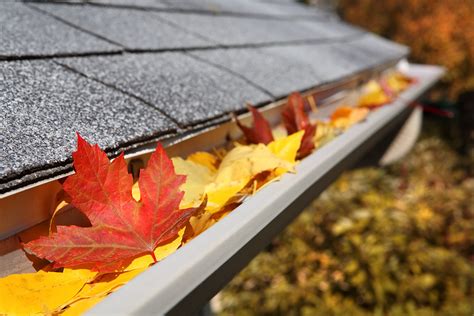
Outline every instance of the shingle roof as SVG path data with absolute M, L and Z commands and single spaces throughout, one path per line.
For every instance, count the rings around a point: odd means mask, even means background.
M 341 22 L 333 15 L 295 3 L 258 0 L 103 0 L 48 2 L 20 2 L 3 0 L 0 4 L 0 188 L 1 193 L 71 170 L 71 154 L 75 146 L 75 131 L 79 132 L 92 142 L 97 142 L 111 154 L 153 142 L 163 137 L 173 135 L 230 119 L 229 112 L 244 110 L 244 101 L 262 104 L 287 95 L 294 90 L 303 90 L 328 82 L 335 81 L 360 71 L 401 58 L 408 53 L 406 48 Z

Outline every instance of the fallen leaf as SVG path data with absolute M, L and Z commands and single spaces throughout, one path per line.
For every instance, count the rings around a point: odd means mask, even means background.
M 286 137 L 275 140 L 268 145 L 269 150 L 278 157 L 287 161 L 291 163 L 295 162 L 298 150 L 300 147 L 303 136 L 305 132 L 303 131 L 299 131 L 295 133 Z
M 206 210 L 212 213 L 219 212 L 226 204 L 239 202 L 247 193 L 243 191 L 253 178 L 263 171 L 276 169 L 280 175 L 290 170 L 295 161 L 296 151 L 298 150 L 302 133 L 294 135 L 277 140 L 267 147 L 263 144 L 257 145 L 239 145 L 227 153 L 216 172 L 213 172 L 203 165 L 192 162 L 189 157 L 185 160 L 180 158 L 173 158 L 173 162 L 177 173 L 186 175 L 187 179 L 186 183 L 181 187 L 189 196 L 189 203 L 199 203 L 205 194 L 208 199 Z
M 334 121 L 340 118 L 347 118 L 352 112 L 352 107 L 346 106 L 340 106 L 342 107 L 338 107 L 331 115 L 329 120 Z
M 334 127 L 344 129 L 344 130 L 357 123 L 365 119 L 370 111 L 366 108 L 356 108 L 345 106 L 341 106 L 335 110 L 332 114 L 330 118 L 331 119 L 331 123 Z
M 219 164 L 220 162 L 218 157 L 210 153 L 206 152 L 197 152 L 188 156 L 186 160 L 191 161 L 197 163 L 206 167 L 213 172 L 216 172 Z
M 300 147 L 298 151 L 298 157 L 299 159 L 303 158 L 307 156 L 312 152 L 315 147 L 315 145 L 313 141 L 313 138 L 316 132 L 316 125 L 309 125 L 305 127 L 303 136 Z
M 399 72 L 394 72 L 390 74 L 383 80 L 383 81 L 387 88 L 395 94 L 397 94 L 407 89 L 414 81 L 413 79 Z
M 189 158 L 185 160 L 178 157 L 172 158 L 172 159 L 176 174 L 186 175 L 186 182 L 182 184 L 180 188 L 184 191 L 184 196 L 180 205 L 182 208 L 199 206 L 202 201 L 204 194 L 205 186 L 213 181 L 215 176 L 215 170 L 214 172 L 206 166 L 195 162 L 189 159 Z
M 374 108 L 379 107 L 388 103 L 391 102 L 391 99 L 383 89 L 379 83 L 373 80 L 364 86 L 362 90 L 362 94 L 358 101 L 358 107 L 366 107 L 371 109 Z
M 67 313 L 65 314 L 71 314 L 74 310 L 83 309 L 88 309 L 99 301 L 96 299 L 104 298 L 109 294 L 117 290 L 146 269 L 146 267 L 125 272 L 103 274 L 93 282 L 85 284 L 75 296 L 67 301 L 65 301 L 63 305 L 57 309 L 57 313 L 68 306 L 72 306 L 66 309 Z M 88 301 L 91 304 L 87 304 Z
M 0 279 L 0 315 L 23 315 L 46 314 L 50 313 L 72 298 L 83 288 L 84 284 L 92 280 L 97 273 L 84 269 L 72 270 L 70 269 L 63 272 L 49 272 L 39 271 L 35 273 L 19 274 L 14 274 Z
M 316 126 L 310 123 L 309 117 L 304 110 L 304 100 L 300 93 L 294 92 L 288 97 L 288 101 L 285 107 L 282 112 L 282 118 L 283 122 L 288 134 L 293 134 L 300 130 L 304 130 L 304 134 L 302 138 L 300 147 L 298 151 L 298 157 L 301 158 L 306 156 L 311 153 L 315 146 L 313 140 L 316 130 Z
M 206 209 L 212 213 L 218 212 L 224 206 L 235 196 L 249 184 L 253 177 L 264 171 L 273 170 L 280 168 L 281 172 L 285 172 L 292 171 L 295 164 L 281 158 L 275 154 L 266 146 L 262 144 L 250 145 L 246 146 L 240 145 L 231 150 L 222 161 L 220 165 L 214 181 L 206 186 L 205 192 L 208 197 L 208 201 Z
M 186 228 L 182 228 L 178 233 L 178 237 L 174 239 L 174 240 L 163 245 L 156 247 L 154 251 L 154 255 L 157 262 L 162 260 L 177 250 L 180 246 L 182 242 L 184 233 Z M 122 270 L 124 271 L 128 271 L 147 268 L 155 262 L 151 256 L 147 255 L 144 255 L 137 258 L 133 259 L 133 261 Z
M 337 136 L 340 131 L 340 129 L 336 129 L 331 123 L 332 122 L 318 122 L 318 127 L 316 131 L 315 135 L 313 138 L 313 143 L 314 141 L 316 148 L 320 148 L 329 142 Z
M 296 131 L 303 130 L 307 126 L 311 124 L 308 117 L 304 110 L 304 100 L 300 93 L 294 92 L 288 98 L 287 104 L 284 108 L 282 112 L 282 120 L 287 131 L 289 135 L 298 132 Z
M 184 234 L 183 241 L 185 243 L 189 241 L 206 230 L 208 228 L 212 226 L 216 221 L 212 216 L 214 215 L 209 212 L 204 212 L 198 216 L 191 217 Z
M 248 143 L 253 144 L 258 144 L 260 143 L 267 144 L 274 140 L 273 139 L 272 131 L 269 123 L 263 116 L 260 112 L 251 105 L 247 103 L 247 109 L 251 112 L 253 119 L 253 123 L 252 127 L 243 126 L 236 116 L 235 119 L 238 126 L 242 131 Z
M 71 304 L 68 308 L 63 311 L 60 311 L 61 315 L 68 316 L 74 316 L 81 315 L 88 310 L 106 298 L 106 296 L 102 296 L 98 297 L 94 297 L 80 300 Z
M 64 184 L 64 189 L 71 198 L 71 203 L 88 217 L 93 227 L 57 226 L 57 232 L 48 237 L 43 237 L 28 243 L 24 247 L 26 251 L 54 262 L 54 267 L 73 267 L 87 265 L 100 272 L 111 272 L 122 269 L 133 259 L 138 256 L 148 254 L 156 261 L 154 251 L 157 246 L 165 242 L 174 240 L 193 214 L 197 212 L 199 208 L 180 210 L 179 205 L 184 193 L 178 189 L 185 182 L 185 177 L 175 174 L 173 165 L 160 144 L 151 156 L 146 169 L 141 172 L 139 183 L 141 198 L 139 203 L 132 198 L 132 176 L 128 173 L 123 153 L 111 163 L 106 155 L 97 145 L 92 146 L 78 135 L 78 149 L 73 155 L 76 173 L 68 178 Z

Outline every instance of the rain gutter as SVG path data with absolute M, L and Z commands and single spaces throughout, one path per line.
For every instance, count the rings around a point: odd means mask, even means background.
M 296 174 L 285 174 L 281 180 L 270 184 L 251 197 L 227 216 L 171 255 L 142 273 L 90 310 L 86 315 L 189 315 L 196 312 L 222 288 L 314 199 L 344 171 L 354 165 L 377 144 L 385 140 L 386 136 L 401 126 L 414 108 L 410 105 L 438 80 L 444 73 L 444 69 L 436 66 L 422 65 L 410 65 L 407 70 L 407 74 L 417 78 L 417 83 L 400 95 L 396 101 L 371 113 L 365 122 L 353 126 L 349 130 L 307 157 L 296 166 Z

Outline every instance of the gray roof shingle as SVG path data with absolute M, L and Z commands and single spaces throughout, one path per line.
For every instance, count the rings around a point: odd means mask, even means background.
M 311 16 L 324 16 L 324 14 L 318 10 L 294 2 L 289 6 L 283 6 L 272 3 L 268 3 L 252 0 L 182 0 L 166 0 L 169 6 L 173 8 L 192 10 L 196 10 L 209 11 L 215 13 L 232 13 L 246 15 L 263 15 L 279 17 Z
M 244 101 L 262 104 L 287 95 L 295 90 L 302 91 L 404 57 L 408 52 L 406 48 L 341 22 L 336 16 L 315 9 L 307 10 L 302 5 L 288 2 L 276 3 L 266 0 L 87 0 L 55 1 L 42 0 L 34 3 L 0 2 L 0 194 L 71 170 L 71 152 L 75 149 L 76 131 L 114 155 L 119 151 L 133 149 L 171 135 L 178 137 L 184 133 L 229 120 L 231 111 L 244 111 Z
M 365 34 L 364 36 L 354 41 L 348 42 L 347 52 L 351 52 L 354 54 L 358 55 L 360 60 L 364 59 L 370 61 L 372 65 L 380 64 L 381 61 L 384 60 L 396 59 L 409 53 L 409 49 L 405 46 L 389 41 L 383 38 L 373 34 Z
M 166 113 L 183 127 L 187 127 L 244 108 L 244 101 L 258 103 L 271 100 L 270 97 L 245 81 L 222 70 L 204 63 L 177 51 L 159 54 L 130 54 L 119 56 L 104 56 L 87 58 L 65 59 L 61 60 L 62 63 L 86 75 L 138 97 Z
M 277 98 L 287 95 L 289 91 L 297 90 L 302 91 L 320 84 L 338 80 L 353 74 L 370 68 L 383 62 L 392 60 L 397 57 L 408 53 L 402 46 L 393 44 L 381 38 L 373 36 L 364 36 L 351 41 L 339 43 L 267 47 L 252 49 L 220 49 L 191 52 L 191 54 L 236 73 L 252 82 L 270 93 Z M 385 46 L 383 50 L 376 48 L 380 46 Z
M 161 19 L 153 13 L 139 10 L 101 7 L 95 6 L 62 5 L 58 4 L 34 4 L 34 6 L 64 20 L 92 33 L 96 34 L 125 47 L 131 50 L 149 50 L 183 48 L 209 46 L 211 42 L 182 30 Z
M 105 5 L 120 6 L 129 7 L 152 8 L 159 9 L 168 8 L 169 6 L 164 1 L 156 0 L 87 0 L 88 3 L 94 4 Z
M 121 149 L 136 141 L 152 140 L 163 134 L 175 131 L 177 126 L 157 111 L 137 100 L 75 73 L 51 61 L 16 61 L 0 63 L 0 180 L 19 178 L 26 173 L 45 168 L 68 164 L 76 144 L 76 131 L 89 140 L 98 144 L 109 152 Z M 0 192 L 5 188 L 5 184 L 0 183 Z
M 279 56 L 283 56 L 291 60 L 306 64 L 308 71 L 310 70 L 320 81 L 320 83 L 327 83 L 332 81 L 339 80 L 358 71 L 366 69 L 370 67 L 369 63 L 364 63 L 356 61 L 350 58 L 350 56 L 344 52 L 347 48 L 347 43 L 330 43 L 332 44 L 311 45 L 291 46 L 279 48 L 273 47 L 265 48 L 266 52 Z
M 0 5 L 0 58 L 5 57 L 16 57 L 37 55 L 41 56 L 50 55 L 78 54 L 104 52 L 111 52 L 120 50 L 120 47 L 114 45 L 90 35 L 73 28 L 43 14 L 37 12 L 21 3 L 10 3 L 2 2 Z
M 331 21 L 300 21 L 265 19 L 250 17 L 242 17 L 215 15 L 192 14 L 186 13 L 172 13 L 156 12 L 156 14 L 163 19 L 178 25 L 184 29 L 207 38 L 217 43 L 225 45 L 244 45 L 278 43 L 304 41 L 324 40 L 347 36 L 348 34 L 346 29 L 338 28 L 337 22 Z
M 288 91 L 299 90 L 305 90 L 318 84 L 321 80 L 315 74 L 308 63 L 293 58 L 289 58 L 283 54 L 276 54 L 271 51 L 271 48 L 248 49 L 244 48 L 238 48 L 234 49 L 220 49 L 191 52 L 191 54 L 215 64 L 228 69 L 244 77 L 270 93 L 275 97 L 280 97 L 288 94 Z M 287 47 L 278 47 L 277 49 L 286 49 Z M 301 47 L 296 45 L 295 50 Z

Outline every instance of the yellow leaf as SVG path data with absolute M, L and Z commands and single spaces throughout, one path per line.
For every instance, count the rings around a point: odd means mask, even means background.
M 225 156 L 220 165 L 214 181 L 206 186 L 205 192 L 208 197 L 208 202 L 206 210 L 212 213 L 218 212 L 227 202 L 239 192 L 244 189 L 251 179 L 257 175 L 265 171 L 271 171 L 279 168 L 285 172 L 293 170 L 294 164 L 281 158 L 276 155 L 266 146 L 262 144 L 256 145 L 238 146 L 233 149 Z
M 212 214 L 208 212 L 204 212 L 198 216 L 194 216 L 190 218 L 189 225 L 186 229 L 185 234 L 185 238 L 184 242 L 186 242 L 190 240 L 198 235 L 214 224 L 216 220 L 212 218 Z
M 181 208 L 193 207 L 197 206 L 201 203 L 204 193 L 205 186 L 213 181 L 215 175 L 207 166 L 190 160 L 186 160 L 176 157 L 172 159 L 176 174 L 186 175 L 186 182 L 181 187 L 185 194 L 180 204 Z M 204 158 L 204 155 L 200 156 Z
M 188 156 L 186 160 L 191 161 L 197 163 L 206 167 L 213 172 L 217 171 L 218 160 L 220 160 L 216 156 L 210 153 L 206 152 L 197 152 Z
M 302 140 L 304 134 L 304 130 L 295 133 L 286 137 L 275 140 L 267 145 L 271 152 L 280 158 L 285 160 L 291 163 L 295 163 L 296 156 Z
M 50 313 L 56 310 L 65 302 L 69 300 L 73 297 L 83 288 L 85 283 L 90 281 L 94 277 L 96 273 L 85 269 L 66 269 L 63 273 L 57 272 L 49 272 L 39 271 L 35 273 L 21 274 L 16 274 L 0 279 L 0 314 L 29 315 Z
M 412 79 L 399 72 L 395 72 L 387 76 L 386 81 L 389 88 L 395 92 L 399 93 L 403 91 L 408 88 L 408 86 L 412 83 Z
M 63 304 L 63 305 L 58 311 L 69 306 L 65 311 L 64 314 L 77 315 L 93 306 L 101 300 L 105 298 L 105 296 L 116 290 L 125 284 L 137 275 L 144 271 L 147 268 L 143 268 L 130 271 L 118 273 L 110 273 L 102 275 L 99 279 L 91 283 L 87 284 L 71 299 Z
M 337 132 L 338 130 L 329 122 L 324 122 L 320 121 L 322 122 L 317 122 L 317 126 L 315 135 L 313 139 L 316 148 L 320 148 L 333 139 L 337 136 Z
M 359 99 L 358 104 L 359 107 L 366 107 L 370 108 L 373 107 L 377 107 L 390 102 L 390 98 L 383 90 L 379 83 L 373 80 L 364 86 L 363 93 Z
M 206 186 L 206 194 L 208 198 L 208 201 L 206 206 L 206 210 L 212 213 L 218 212 L 231 198 L 235 196 L 246 186 L 247 182 L 243 181 L 237 181 L 236 183 L 230 184 L 221 184 L 213 182 Z
M 273 170 L 279 167 L 289 170 L 293 170 L 294 164 L 282 159 L 276 155 L 266 146 L 262 144 L 257 145 L 239 146 L 230 151 L 223 160 L 216 176 L 215 182 L 220 183 L 229 183 L 240 182 L 244 179 L 246 183 L 254 176 L 264 171 Z
M 83 299 L 73 303 L 63 312 L 60 314 L 63 315 L 70 316 L 81 315 L 88 310 L 106 298 L 106 296 L 101 296 L 99 297 L 94 297 L 86 299 Z

